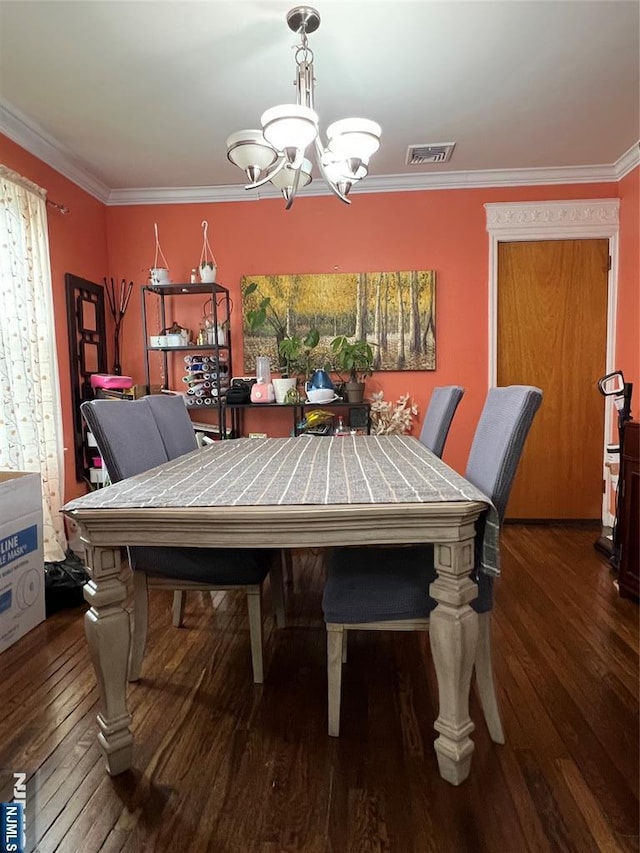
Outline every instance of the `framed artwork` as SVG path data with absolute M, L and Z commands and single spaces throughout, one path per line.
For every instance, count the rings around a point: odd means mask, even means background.
M 278 345 L 285 337 L 295 335 L 303 337 L 313 328 L 319 332 L 320 342 L 313 352 L 319 366 L 330 361 L 330 344 L 335 337 L 343 335 L 355 340 L 366 339 L 375 351 L 375 371 L 436 370 L 435 271 L 417 271 L 276 275 L 243 276 L 242 280 L 243 306 L 244 372 L 254 373 L 257 355 L 269 356 L 273 368 L 279 364 Z M 266 319 L 258 329 L 252 329 L 247 319 L 248 312 L 254 312 L 262 306 L 266 308 Z M 244 293 L 251 283 L 257 286 L 248 294 Z

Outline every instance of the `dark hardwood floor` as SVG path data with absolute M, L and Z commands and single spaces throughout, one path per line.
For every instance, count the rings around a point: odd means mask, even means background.
M 171 628 L 171 595 L 157 591 L 151 593 L 150 638 L 141 681 L 129 689 L 135 740 L 134 770 L 112 780 L 105 772 L 96 742 L 97 691 L 83 633 L 82 609 L 58 613 L 0 657 L 0 797 L 11 798 L 13 772 L 27 772 L 29 829 L 40 852 L 211 851 L 218 853 L 280 853 L 298 851 L 425 853 L 429 851 L 535 851 L 638 851 L 638 605 L 618 598 L 609 568 L 593 546 L 594 529 L 510 525 L 503 533 L 503 576 L 498 583 L 493 625 L 494 659 L 507 742 L 503 747 L 491 743 L 474 693 L 471 706 L 476 747 L 470 778 L 458 789 L 440 780 L 433 746 L 437 691 L 427 634 L 360 633 L 351 635 L 343 682 L 342 735 L 336 741 L 326 735 L 326 653 L 320 601 L 323 579 L 321 559 L 304 551 L 296 555 L 294 581 L 288 590 L 288 627 L 278 632 L 265 620 L 266 682 L 253 686 L 244 599 L 237 593 L 218 593 L 213 607 L 209 595 L 189 594 L 184 628 Z

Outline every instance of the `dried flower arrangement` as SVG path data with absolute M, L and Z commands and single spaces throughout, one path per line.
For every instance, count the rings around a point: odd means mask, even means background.
M 399 435 L 411 433 L 414 418 L 418 413 L 418 406 L 411 401 L 408 393 L 401 396 L 395 403 L 384 400 L 384 391 L 371 394 L 371 433 L 378 435 Z

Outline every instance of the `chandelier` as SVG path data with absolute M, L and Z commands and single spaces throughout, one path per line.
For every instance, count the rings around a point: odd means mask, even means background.
M 270 182 L 280 189 L 287 203 L 286 210 L 290 208 L 299 190 L 312 181 L 312 164 L 305 154 L 309 145 L 314 144 L 316 159 L 320 172 L 333 193 L 345 203 L 350 204 L 348 196 L 352 186 L 367 175 L 369 159 L 379 148 L 381 129 L 376 122 L 361 118 L 347 118 L 332 123 L 327 129 L 327 147 L 322 145 L 318 124 L 319 119 L 314 107 L 314 92 L 315 82 L 313 64 L 314 55 L 308 44 L 307 35 L 317 30 L 320 24 L 320 14 L 309 6 L 298 6 L 287 13 L 287 23 L 290 29 L 300 36 L 300 42 L 295 48 L 297 103 L 279 105 L 266 110 L 261 117 L 262 129 L 241 130 L 227 138 L 227 155 L 229 160 L 244 171 L 250 182 L 245 188 L 254 189 Z

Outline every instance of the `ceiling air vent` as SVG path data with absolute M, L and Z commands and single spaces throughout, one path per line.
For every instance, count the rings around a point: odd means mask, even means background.
M 439 143 L 435 144 L 416 144 L 408 146 L 406 162 L 407 165 L 420 165 L 442 163 L 448 162 L 455 146 L 455 143 Z

